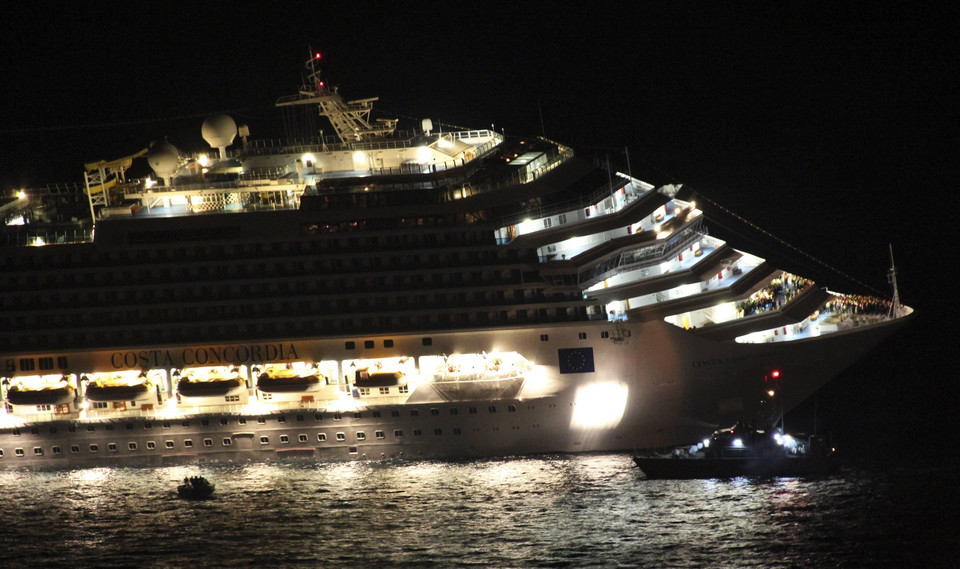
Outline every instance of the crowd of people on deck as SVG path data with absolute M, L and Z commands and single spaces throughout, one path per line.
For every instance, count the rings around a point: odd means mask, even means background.
M 758 291 L 745 300 L 737 301 L 736 306 L 740 318 L 777 309 L 813 284 L 811 280 L 788 273 L 782 273 L 781 277 L 773 279 L 769 285 Z
M 886 314 L 890 311 L 891 302 L 887 300 L 874 297 L 859 295 L 843 295 L 838 296 L 831 300 L 826 304 L 826 310 L 837 314 L 868 315 L 881 315 Z

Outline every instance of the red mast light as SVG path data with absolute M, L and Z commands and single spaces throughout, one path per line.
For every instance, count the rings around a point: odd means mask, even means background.
M 774 379 L 778 379 L 780 376 L 780 371 L 778 370 L 773 370 L 771 373 L 771 377 Z
M 320 58 L 321 60 L 321 54 L 320 52 L 316 52 L 315 55 L 315 59 L 319 60 Z

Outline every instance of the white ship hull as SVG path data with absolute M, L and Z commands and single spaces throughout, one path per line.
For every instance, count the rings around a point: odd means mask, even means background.
M 773 368 L 781 371 L 780 403 L 789 411 L 903 324 L 903 319 L 814 340 L 768 344 L 739 344 L 706 340 L 660 321 L 622 326 L 623 341 L 599 340 L 600 332 L 616 331 L 610 323 L 581 323 L 559 327 L 431 334 L 430 353 L 490 352 L 510 347 L 527 356 L 535 368 L 516 397 L 456 400 L 421 386 L 403 403 L 356 397 L 353 409 L 286 403 L 254 412 L 241 406 L 162 409 L 95 417 L 38 415 L 20 425 L 0 428 L 0 467 L 131 465 L 294 458 L 346 460 L 392 458 L 443 458 L 645 449 L 684 444 L 698 440 L 719 426 L 759 411 L 765 379 Z M 393 350 L 373 349 L 361 354 L 343 352 L 344 340 L 286 341 L 258 346 L 187 346 L 68 354 L 73 365 L 90 367 L 148 361 L 179 366 L 187 359 L 233 356 L 256 353 L 316 360 L 344 356 L 382 357 L 422 347 L 422 335 L 394 338 Z M 591 348 L 595 370 L 587 373 L 559 373 L 558 349 Z M 593 389 L 598 398 L 583 399 Z

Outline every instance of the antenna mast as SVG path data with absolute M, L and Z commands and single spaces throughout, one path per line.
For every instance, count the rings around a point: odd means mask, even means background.
M 892 285 L 893 291 L 893 295 L 891 307 L 888 313 L 888 318 L 894 318 L 899 316 L 901 311 L 896 276 L 896 272 L 892 248 L 892 244 L 888 244 L 890 256 L 890 268 L 888 272 L 888 282 Z

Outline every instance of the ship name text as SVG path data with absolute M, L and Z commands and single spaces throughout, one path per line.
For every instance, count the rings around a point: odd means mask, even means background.
M 188 347 L 181 350 L 159 349 L 118 352 L 111 353 L 110 362 L 114 369 L 148 369 L 164 367 L 198 366 L 274 362 L 300 359 L 295 344 L 276 343 L 229 346 Z

